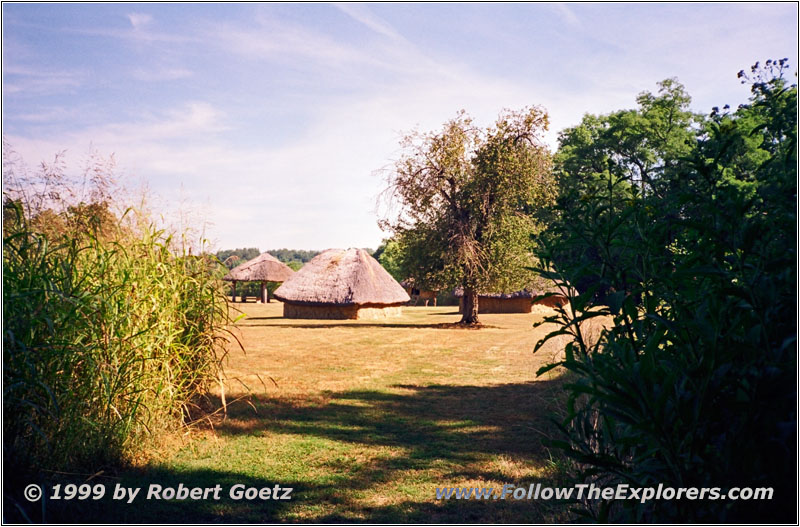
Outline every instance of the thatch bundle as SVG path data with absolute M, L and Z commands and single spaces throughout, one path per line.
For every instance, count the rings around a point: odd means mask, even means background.
M 242 264 L 231 270 L 223 279 L 229 281 L 259 281 L 284 282 L 295 273 L 293 270 L 273 256 L 265 252 L 257 257 Z
M 329 249 L 316 256 L 275 291 L 274 296 L 284 302 L 284 316 L 291 318 L 376 318 L 400 313 L 398 307 L 411 299 L 391 275 L 370 255 L 362 249 Z

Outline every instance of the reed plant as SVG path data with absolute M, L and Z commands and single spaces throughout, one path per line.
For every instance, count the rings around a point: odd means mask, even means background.
M 32 217 L 21 200 L 4 199 L 3 266 L 3 366 L 4 460 L 23 470 L 93 470 L 105 464 L 124 461 L 158 432 L 182 424 L 198 399 L 221 374 L 228 311 L 218 262 L 214 256 L 193 256 L 173 242 L 173 235 L 146 222 L 124 221 L 137 212 L 129 210 L 119 218 L 109 212 L 106 203 L 94 203 L 92 207 L 72 207 L 53 215 L 64 220 L 58 233 L 41 227 L 42 212 Z

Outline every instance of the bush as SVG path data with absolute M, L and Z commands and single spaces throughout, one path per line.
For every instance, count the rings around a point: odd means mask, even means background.
M 564 189 L 549 240 L 540 256 L 559 285 L 587 284 L 553 320 L 561 327 L 550 336 L 570 336 L 564 360 L 541 371 L 560 365 L 574 373 L 567 418 L 562 423 L 565 439 L 556 443 L 576 460 L 577 479 L 604 485 L 695 487 L 774 487 L 774 499 L 762 501 L 671 501 L 586 503 L 583 512 L 603 521 L 794 522 L 796 498 L 796 187 L 796 86 L 788 86 L 781 77 L 786 61 L 778 61 L 771 72 L 755 65 L 751 103 L 732 113 L 715 111 L 703 124 L 688 154 L 662 160 L 667 169 L 649 184 L 613 170 L 592 174 L 592 185 Z M 585 328 L 599 317 L 611 317 L 598 340 L 586 339 Z

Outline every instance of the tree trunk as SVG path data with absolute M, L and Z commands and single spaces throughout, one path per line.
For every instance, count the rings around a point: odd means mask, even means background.
M 475 325 L 479 324 L 478 315 L 478 296 L 477 291 L 471 288 L 464 288 L 463 305 L 463 311 L 462 318 L 460 322 L 462 324 Z

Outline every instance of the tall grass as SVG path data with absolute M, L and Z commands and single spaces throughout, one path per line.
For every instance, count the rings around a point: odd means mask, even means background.
M 3 360 L 4 460 L 25 469 L 41 468 L 59 470 L 96 467 L 109 462 L 118 462 L 135 451 L 145 436 L 180 423 L 195 400 L 219 374 L 221 363 L 221 331 L 229 318 L 215 257 L 194 257 L 172 247 L 172 236 L 148 224 L 137 229 L 123 228 L 120 222 L 100 226 L 97 215 L 84 216 L 58 235 L 46 234 L 27 216 L 20 201 L 4 201 L 3 278 Z

